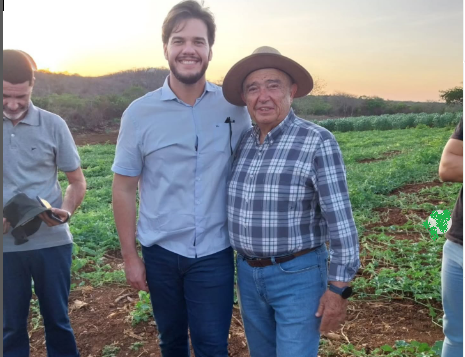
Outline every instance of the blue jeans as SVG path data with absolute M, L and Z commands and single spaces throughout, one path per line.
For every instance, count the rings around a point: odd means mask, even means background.
M 463 356 L 463 247 L 447 239 L 443 249 L 442 274 L 442 297 L 444 312 L 443 325 L 445 337 L 442 353 L 442 357 L 458 357 Z
M 327 252 L 325 244 L 317 249 L 287 262 L 273 265 L 262 268 L 254 268 L 249 266 L 242 256 L 238 254 L 237 262 L 239 299 L 245 331 L 251 357 L 317 357 L 320 337 L 319 329 L 321 318 L 314 317 L 319 305 L 319 300 L 326 290 L 327 286 Z
M 232 248 L 201 258 L 186 258 L 155 245 L 150 247 L 143 247 L 142 251 L 146 268 L 146 276 L 151 296 L 155 320 L 159 332 L 160 346 L 163 357 L 189 357 L 188 328 L 196 357 L 228 357 L 228 336 L 232 315 L 234 280 L 234 261 Z
M 28 319 L 32 289 L 31 279 L 34 279 L 34 291 L 38 298 L 41 313 L 44 320 L 47 353 L 49 357 L 74 357 L 79 356 L 73 332 L 70 323 L 68 313 L 68 300 L 70 288 L 70 271 L 72 256 L 72 244 L 55 247 L 21 252 L 3 253 L 3 357 L 24 357 L 29 356 L 29 341 L 27 329 Z

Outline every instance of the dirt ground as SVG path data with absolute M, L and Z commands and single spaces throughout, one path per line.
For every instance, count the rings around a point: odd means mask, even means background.
M 121 348 L 116 356 L 147 357 L 161 357 L 158 345 L 157 331 L 153 322 L 139 324 L 133 327 L 129 318 L 129 314 L 137 300 L 137 293 L 132 289 L 120 286 L 105 286 L 100 288 L 86 287 L 72 291 L 70 298 L 70 317 L 82 357 L 100 357 L 105 346 L 115 346 Z M 326 337 L 330 349 L 336 352 L 341 343 L 351 343 L 360 348 L 364 348 L 368 351 L 385 344 L 393 345 L 396 340 L 416 340 L 432 344 L 443 338 L 441 328 L 432 325 L 427 308 L 408 300 L 397 301 L 359 301 L 350 303 L 346 322 L 339 332 Z M 249 356 L 241 319 L 239 309 L 235 307 L 229 336 L 229 356 L 244 357 Z M 43 328 L 31 334 L 31 356 L 46 357 Z M 142 343 L 141 347 L 136 350 L 137 343 Z
M 373 162 L 386 160 L 391 157 L 399 155 L 401 152 L 402 151 L 394 150 L 392 151 L 390 151 L 383 153 L 381 158 L 364 159 L 358 160 L 356 161 L 359 163 L 369 163 Z
M 81 133 L 79 134 L 73 133 L 73 137 L 77 146 L 89 145 L 102 144 L 116 144 L 117 139 L 118 135 L 118 128 L 114 128 L 106 132 L 98 133 L 93 132 L 89 133 Z
M 135 326 L 131 326 L 130 313 L 138 300 L 137 292 L 126 286 L 108 285 L 98 288 L 84 287 L 73 290 L 70 296 L 70 317 L 82 357 L 105 357 L 114 355 L 103 353 L 104 349 L 112 346 L 120 349 L 114 356 L 147 357 L 161 357 L 158 345 L 157 330 L 153 321 L 141 323 Z M 326 351 L 333 351 L 335 356 L 341 355 L 336 352 L 341 344 L 353 343 L 357 348 L 365 348 L 367 352 L 385 344 L 392 345 L 398 340 L 426 342 L 431 345 L 443 338 L 442 329 L 432 323 L 428 308 L 407 299 L 395 300 L 388 301 L 356 301 L 349 304 L 347 320 L 341 330 L 336 333 L 323 337 L 326 341 Z M 405 213 L 396 208 L 382 208 L 377 210 L 380 214 L 382 221 L 365 227 L 370 231 L 375 231 L 381 227 L 406 224 L 408 215 L 415 215 L 419 219 L 426 219 L 428 212 L 420 210 L 411 210 Z M 229 340 L 229 355 L 237 357 L 249 356 L 239 308 L 235 305 Z M 75 135 L 76 145 L 104 143 L 116 143 L 117 131 L 107 133 Z M 45 357 L 44 330 L 41 328 L 31 334 L 31 357 Z M 440 181 L 414 185 L 408 185 L 391 193 L 398 196 L 401 192 L 408 193 L 419 192 L 422 188 L 441 185 Z M 113 267 L 121 264 L 119 252 L 110 252 L 105 256 Z M 404 236 L 397 239 L 409 239 L 408 232 Z M 442 309 L 438 303 L 437 308 Z

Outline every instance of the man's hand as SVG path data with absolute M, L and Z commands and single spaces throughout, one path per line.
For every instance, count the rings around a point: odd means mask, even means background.
M 47 224 L 50 227 L 56 226 L 61 224 L 63 224 L 49 217 L 47 213 L 43 211 L 43 213 L 39 215 L 43 222 Z M 54 208 L 52 208 L 52 213 L 65 222 L 68 220 L 68 214 L 69 212 L 65 210 Z
M 139 291 L 142 290 L 147 292 L 149 291 L 146 279 L 146 272 L 145 265 L 141 258 L 137 255 L 135 256 L 124 260 L 125 267 L 125 271 L 126 277 L 128 284 Z
M 316 317 L 322 317 L 320 328 L 320 333 L 324 334 L 329 332 L 338 330 L 345 320 L 348 301 L 337 294 L 331 291 L 327 290 L 320 300 L 320 304 L 317 312 Z
M 3 217 L 3 234 L 7 234 L 10 228 L 10 224 L 5 217 L 4 219 Z

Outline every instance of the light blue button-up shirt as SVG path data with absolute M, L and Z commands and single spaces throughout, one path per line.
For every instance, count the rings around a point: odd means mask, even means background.
M 251 121 L 245 107 L 239 107 L 229 104 L 224 98 L 221 88 L 208 82 L 203 93 L 193 106 L 187 104 L 178 99 L 168 85 L 169 76 L 165 81 L 163 87 L 133 102 L 123 114 L 114 163 L 112 169 L 115 173 L 126 176 L 140 176 L 139 185 L 139 219 L 137 225 L 137 238 L 143 246 L 151 246 L 155 244 L 175 253 L 189 258 L 206 256 L 230 247 L 227 225 L 226 200 L 226 185 L 231 170 L 232 156 L 242 136 L 251 126 Z

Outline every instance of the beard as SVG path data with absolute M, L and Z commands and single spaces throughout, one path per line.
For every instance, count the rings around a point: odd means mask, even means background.
M 196 73 L 189 75 L 184 75 L 177 71 L 176 65 L 172 63 L 168 63 L 171 71 L 177 80 L 186 85 L 192 85 L 198 82 L 205 74 L 208 67 L 208 62 L 206 62 L 202 67 L 200 71 Z
M 20 112 L 16 114 L 11 114 L 5 111 L 5 108 L 3 111 L 3 117 L 11 121 L 15 121 L 24 118 L 26 114 L 28 111 L 28 107 L 26 108 L 22 108 Z

